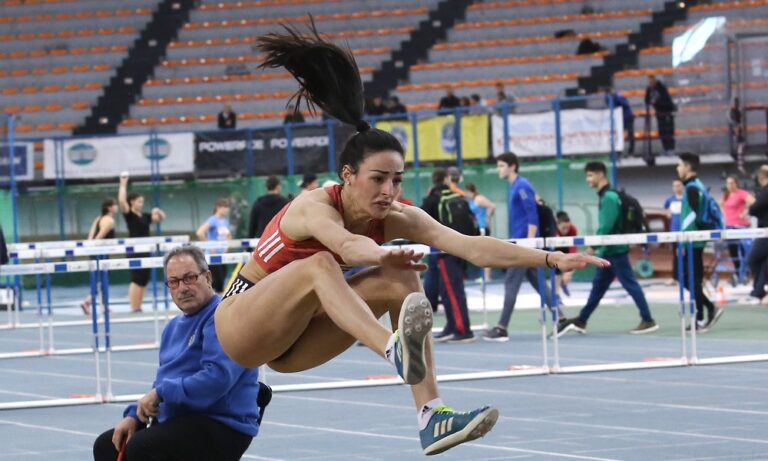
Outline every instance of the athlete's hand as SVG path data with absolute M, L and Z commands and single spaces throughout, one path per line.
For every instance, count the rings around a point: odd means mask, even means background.
M 427 270 L 427 265 L 420 262 L 424 255 L 425 254 L 409 249 L 392 249 L 387 251 L 381 256 L 380 263 L 383 266 L 387 266 L 402 269 L 406 269 L 420 271 Z
M 112 442 L 118 452 L 119 452 L 122 447 L 135 432 L 137 429 L 139 424 L 135 418 L 129 416 L 124 418 L 122 421 L 115 426 L 113 435 Z
M 137 415 L 141 421 L 146 423 L 149 417 L 156 417 L 159 412 L 160 399 L 155 389 L 152 389 L 138 401 L 137 410 Z
M 601 268 L 610 267 L 610 262 L 604 259 L 585 254 L 575 253 L 566 254 L 559 252 L 550 253 L 549 259 L 550 264 L 555 266 L 563 272 L 568 272 L 577 269 L 582 269 L 590 264 Z

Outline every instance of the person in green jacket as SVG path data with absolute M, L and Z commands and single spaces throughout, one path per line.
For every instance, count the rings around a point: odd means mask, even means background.
M 629 257 L 629 245 L 612 245 L 596 247 L 594 251 L 600 256 L 608 260 L 611 266 L 598 268 L 594 278 L 592 288 L 586 304 L 580 312 L 578 317 L 561 321 L 558 326 L 558 338 L 570 330 L 585 334 L 588 320 L 609 288 L 614 278 L 618 278 L 621 284 L 630 295 L 637 306 L 640 314 L 641 320 L 638 326 L 628 332 L 632 334 L 643 334 L 655 331 L 659 328 L 652 316 L 647 302 L 641 287 L 635 277 Z M 606 175 L 606 165 L 601 162 L 589 162 L 585 167 L 586 181 L 589 186 L 598 191 L 599 200 L 598 235 L 623 234 L 623 217 L 621 199 L 618 193 L 610 188 Z
M 697 177 L 697 173 L 700 163 L 698 155 L 691 153 L 681 153 L 677 166 L 677 173 L 684 185 L 680 218 L 681 231 L 692 231 L 701 230 L 700 217 L 704 215 L 705 196 L 708 192 L 704 185 Z M 725 310 L 716 307 L 703 291 L 703 278 L 704 274 L 703 259 L 704 248 L 707 242 L 703 241 L 692 242 L 694 288 L 692 294 L 695 298 L 696 310 L 696 331 L 705 332 L 715 325 Z M 687 250 L 684 249 L 683 254 L 684 279 L 682 284 L 690 291 L 687 258 Z M 707 311 L 707 321 L 704 320 L 704 307 Z

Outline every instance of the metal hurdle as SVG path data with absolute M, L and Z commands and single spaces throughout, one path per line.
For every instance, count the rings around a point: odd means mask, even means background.
M 768 354 L 752 354 L 727 357 L 699 358 L 697 354 L 695 328 L 689 336 L 685 329 L 685 322 L 695 322 L 695 307 L 689 294 L 687 300 L 682 289 L 680 293 L 681 358 L 650 362 L 632 362 L 591 365 L 563 366 L 551 366 L 548 352 L 547 323 L 543 321 L 543 350 L 547 360 L 542 367 L 438 375 L 438 381 L 445 382 L 566 373 L 576 373 L 644 369 L 762 361 L 768 361 Z M 706 231 L 567 237 L 547 238 L 546 247 L 672 243 L 691 246 L 693 242 L 750 238 L 768 238 L 768 228 Z M 0 404 L 0 410 L 7 409 L 70 405 L 104 402 L 131 402 L 142 396 L 134 394 L 124 395 L 111 395 L 111 371 L 107 370 L 107 396 L 101 396 L 101 387 L 97 386 L 97 395 L 102 399 L 58 399 Z M 280 385 L 274 386 L 275 392 L 289 392 L 328 389 L 336 389 L 385 386 L 403 384 L 399 378 L 372 380 L 355 380 L 321 383 Z M 162 265 L 162 258 L 150 258 L 113 260 L 93 262 L 59 263 L 58 268 L 59 272 L 75 267 L 96 272 Z M 0 275 L 18 275 L 55 272 L 58 263 L 35 264 L 23 270 L 21 266 L 1 268 Z M 248 258 L 248 253 L 229 253 L 208 257 L 211 264 L 239 262 Z M 94 334 L 94 355 L 102 351 L 108 354 L 117 350 L 109 341 L 110 329 L 105 327 L 104 348 L 100 347 Z M 543 239 L 516 240 L 517 244 L 534 247 L 544 247 Z M 424 245 L 402 245 L 420 251 L 427 250 Z M 558 359 L 558 343 L 553 341 L 555 365 Z M 551 327 L 556 328 L 557 317 L 555 313 Z M 87 264 L 87 269 L 82 266 L 69 266 L 69 264 Z M 108 357 L 107 362 L 108 369 L 112 364 Z M 97 380 L 99 371 L 97 366 Z

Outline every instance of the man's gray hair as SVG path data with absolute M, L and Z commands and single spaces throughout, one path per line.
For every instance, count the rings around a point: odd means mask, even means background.
M 204 272 L 209 270 L 209 268 L 203 252 L 200 248 L 190 245 L 186 245 L 184 246 L 176 247 L 166 254 L 164 258 L 164 269 L 167 270 L 167 265 L 171 258 L 183 255 L 188 255 L 194 259 L 200 272 Z

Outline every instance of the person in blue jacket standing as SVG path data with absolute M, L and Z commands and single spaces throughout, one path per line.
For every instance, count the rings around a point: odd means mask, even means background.
M 172 319 L 163 331 L 159 354 L 159 367 L 151 390 L 139 400 L 126 408 L 121 422 L 97 438 L 93 449 L 95 461 L 116 460 L 123 445 L 125 460 L 216 460 L 220 461 L 239 460 L 259 430 L 260 410 L 257 401 L 259 391 L 258 370 L 243 368 L 230 359 L 223 351 L 216 334 L 213 315 L 221 299 L 213 291 L 211 274 L 202 251 L 196 247 L 186 246 L 174 249 L 166 255 L 164 263 L 167 285 L 174 301 L 183 314 Z M 156 423 L 146 427 L 151 417 Z
M 536 203 L 536 193 L 530 182 L 525 178 L 519 175 L 519 161 L 516 154 L 509 152 L 496 156 L 499 177 L 507 181 L 509 185 L 508 217 L 509 223 L 509 238 L 516 239 L 534 238 L 539 236 L 539 218 Z M 524 279 L 527 279 L 537 292 L 541 293 L 543 288 L 546 305 L 551 308 L 552 300 L 547 286 L 540 287 L 537 270 L 533 268 L 514 267 L 506 269 L 505 282 L 505 293 L 502 312 L 498 324 L 486 333 L 483 339 L 489 341 L 503 342 L 509 340 L 507 329 L 512 315 L 520 288 Z

